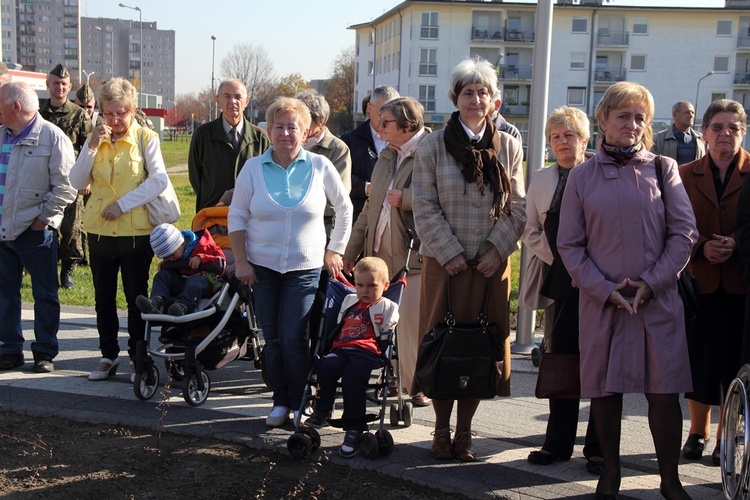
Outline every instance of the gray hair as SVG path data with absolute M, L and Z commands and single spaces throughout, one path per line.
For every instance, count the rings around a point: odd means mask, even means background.
M 678 101 L 673 105 L 672 109 L 672 113 L 673 115 L 678 112 L 679 112 L 682 107 L 688 105 L 692 106 L 692 103 L 689 101 Z
M 457 107 L 457 99 L 462 89 L 467 85 L 478 84 L 485 86 L 494 100 L 495 95 L 499 92 L 497 85 L 497 73 L 494 67 L 487 60 L 476 57 L 463 59 L 452 71 L 450 76 L 449 97 L 453 104 Z
M 399 129 L 411 132 L 417 132 L 424 126 L 424 122 L 423 118 L 424 108 L 422 104 L 417 100 L 411 97 L 399 97 L 390 100 L 381 106 L 380 113 L 387 111 L 391 112 L 396 120 L 396 124 Z
M 127 80 L 119 77 L 115 77 L 108 80 L 99 90 L 99 99 L 102 109 L 105 104 L 110 104 L 115 101 L 121 101 L 128 112 L 137 108 L 137 89 Z
M 245 93 L 246 97 L 247 95 L 247 89 L 245 84 L 242 80 L 238 79 L 226 79 L 228 80 L 223 80 L 220 82 L 216 92 L 218 97 L 221 93 L 222 87 L 228 84 L 232 83 L 236 83 L 240 84 Z
M 401 96 L 399 93 L 394 87 L 382 85 L 375 88 L 372 92 L 370 103 L 377 100 L 383 100 L 386 102 Z
M 747 131 L 747 115 L 743 106 L 743 105 L 736 101 L 727 99 L 719 99 L 712 102 L 708 107 L 703 118 L 702 127 L 708 127 L 716 114 L 723 112 L 727 112 L 737 114 L 743 131 Z
M 39 107 L 39 99 L 35 91 L 27 84 L 23 82 L 9 82 L 1 86 L 5 92 L 5 99 L 4 104 L 9 105 L 18 102 L 21 108 L 21 111 L 25 113 L 34 113 L 38 111 Z
M 309 108 L 311 116 L 313 122 L 319 125 L 325 125 L 330 115 L 330 106 L 324 97 L 314 90 L 307 90 L 297 94 L 295 98 L 300 100 Z

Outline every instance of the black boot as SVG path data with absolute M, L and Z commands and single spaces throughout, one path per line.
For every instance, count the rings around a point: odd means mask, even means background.
M 73 270 L 75 266 L 76 262 L 66 260 L 61 262 L 60 279 L 60 286 L 66 289 L 71 289 L 74 285 L 74 281 L 72 277 Z

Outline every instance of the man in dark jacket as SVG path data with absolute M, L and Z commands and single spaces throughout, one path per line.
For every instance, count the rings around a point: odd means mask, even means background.
M 234 188 L 235 181 L 241 169 L 249 158 L 262 154 L 270 144 L 267 134 L 244 118 L 244 111 L 249 102 L 246 87 L 239 79 L 225 80 L 219 85 L 216 100 L 222 113 L 217 119 L 202 125 L 195 130 L 191 142 L 188 160 L 189 179 L 196 195 L 196 213 L 206 207 L 215 206 L 226 191 Z
M 385 102 L 400 96 L 395 88 L 387 86 L 379 86 L 373 90 L 370 101 L 367 106 L 371 118 L 355 129 L 341 136 L 342 141 L 349 147 L 352 165 L 351 174 L 351 190 L 350 197 L 354 208 L 353 221 L 355 221 L 361 211 L 369 193 L 368 187 L 371 175 L 380 153 L 388 144 L 381 140 L 378 132 L 380 125 L 380 108 Z

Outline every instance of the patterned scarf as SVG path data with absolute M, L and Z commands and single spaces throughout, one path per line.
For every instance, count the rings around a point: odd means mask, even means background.
M 444 137 L 447 152 L 461 165 L 462 174 L 467 182 L 476 183 L 483 197 L 485 185 L 489 185 L 493 194 L 493 207 L 490 213 L 491 219 L 498 220 L 502 212 L 509 215 L 511 211 L 511 201 L 510 197 L 511 185 L 506 169 L 498 159 L 497 154 L 501 146 L 500 139 L 492 120 L 486 118 L 486 128 L 481 140 L 473 146 L 459 120 L 459 112 L 454 112 L 446 125 Z
M 642 143 L 639 143 L 632 146 L 626 147 L 612 146 L 603 141 L 601 147 L 605 153 L 621 166 L 623 166 L 642 148 Z

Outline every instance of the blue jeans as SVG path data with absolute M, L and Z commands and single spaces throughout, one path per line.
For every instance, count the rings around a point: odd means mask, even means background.
M 189 312 L 194 312 L 201 298 L 210 297 L 214 290 L 213 286 L 205 276 L 199 273 L 187 276 L 182 275 L 178 271 L 165 269 L 156 273 L 152 284 L 151 297 L 162 297 L 171 301 L 176 299 L 188 306 L 189 306 Z
M 257 311 L 257 318 L 265 340 L 264 354 L 269 383 L 273 392 L 274 406 L 298 408 L 301 402 L 310 362 L 310 354 L 307 339 L 309 318 L 318 283 L 320 268 L 282 273 L 257 265 L 253 265 L 258 282 L 253 287 Z
M 58 256 L 58 237 L 55 229 L 47 228 L 41 231 L 35 231 L 29 228 L 14 241 L 0 242 L 0 355 L 17 355 L 23 353 L 24 338 L 21 327 L 21 299 L 22 269 L 26 268 L 31 278 L 34 301 L 34 325 L 35 341 L 31 343 L 31 352 L 48 355 L 53 359 L 58 353 L 58 343 L 57 336 L 60 318 L 60 305 L 58 295 L 57 264 Z

